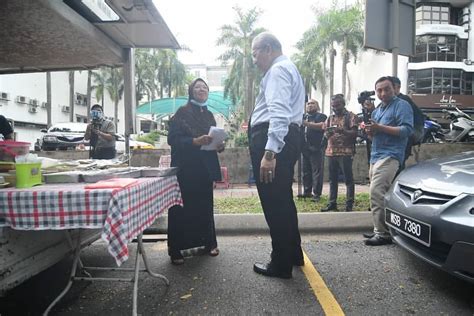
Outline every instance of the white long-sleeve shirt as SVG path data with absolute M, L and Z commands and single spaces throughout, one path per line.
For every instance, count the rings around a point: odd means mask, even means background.
M 268 136 L 268 140 L 265 149 L 278 153 L 282 150 L 285 144 L 284 139 L 288 132 L 289 124 L 294 123 L 301 126 L 304 111 L 305 91 L 302 79 L 296 67 L 287 57 L 282 55 L 276 58 L 270 68 L 265 74 L 260 83 L 260 90 L 256 100 L 256 104 L 251 119 L 251 125 L 255 126 L 262 123 L 269 123 Z

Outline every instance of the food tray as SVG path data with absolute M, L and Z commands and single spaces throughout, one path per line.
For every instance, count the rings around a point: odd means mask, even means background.
M 81 173 L 81 177 L 83 181 L 83 182 L 90 183 L 94 183 L 101 180 L 106 180 L 111 179 L 117 177 L 111 170 L 103 170 L 97 171 L 93 170 L 95 171 L 84 171 Z
M 176 167 L 172 167 L 168 168 L 146 168 L 141 170 L 141 176 L 144 177 L 159 177 L 172 176 L 177 174 L 178 168 Z
M 44 182 L 48 184 L 55 183 L 76 183 L 80 182 L 80 173 L 76 172 L 57 172 L 59 173 L 54 173 L 44 174 L 43 176 Z
M 141 170 L 137 169 L 139 170 L 131 170 L 119 172 L 115 172 L 116 177 L 121 178 L 139 178 L 143 175 L 141 175 Z

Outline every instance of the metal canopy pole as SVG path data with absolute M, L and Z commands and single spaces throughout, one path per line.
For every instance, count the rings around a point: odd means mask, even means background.
M 129 139 L 130 135 L 135 133 L 136 130 L 135 125 L 136 97 L 135 94 L 135 83 L 134 79 L 135 75 L 134 70 L 135 64 L 134 59 L 133 48 L 124 48 L 123 51 L 124 67 L 123 65 L 124 75 L 124 99 L 125 137 L 125 151 L 128 157 L 130 157 L 130 152 Z
M 398 61 L 400 38 L 399 30 L 400 30 L 399 16 L 400 12 L 399 11 L 400 7 L 399 4 L 399 0 L 392 0 L 393 5 L 392 8 L 392 27 L 393 25 L 392 34 L 392 75 L 396 77 L 397 77 L 398 69 Z

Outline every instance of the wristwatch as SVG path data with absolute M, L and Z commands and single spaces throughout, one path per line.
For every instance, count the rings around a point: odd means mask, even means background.
M 274 159 L 275 159 L 275 157 L 276 153 L 272 151 L 268 150 L 265 150 L 264 157 L 266 160 L 270 161 Z

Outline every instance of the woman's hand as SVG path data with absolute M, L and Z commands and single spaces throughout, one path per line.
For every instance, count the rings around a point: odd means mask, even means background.
M 193 145 L 198 146 L 207 145 L 211 143 L 212 141 L 212 137 L 208 135 L 202 135 L 202 136 L 195 138 L 193 138 Z

